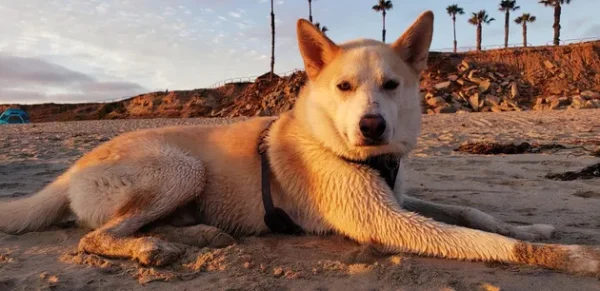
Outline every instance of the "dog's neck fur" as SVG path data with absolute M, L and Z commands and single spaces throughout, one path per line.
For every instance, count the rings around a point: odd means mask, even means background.
M 297 225 L 291 217 L 282 209 L 273 203 L 273 198 L 271 192 L 271 184 L 270 179 L 272 174 L 269 159 L 269 134 L 272 129 L 285 132 L 285 135 L 279 134 L 284 139 L 290 139 L 291 136 L 298 138 L 303 132 L 297 123 L 299 119 L 295 118 L 294 111 L 289 111 L 276 118 L 269 121 L 259 137 L 257 150 L 261 158 L 261 170 L 262 198 L 265 211 L 264 220 L 267 226 L 272 232 L 292 234 L 302 234 L 303 230 L 301 226 Z M 397 155 L 391 154 L 385 154 L 374 156 L 370 156 L 363 160 L 349 159 L 331 152 L 330 158 L 336 157 L 340 160 L 345 161 L 348 165 L 357 164 L 368 167 L 376 171 L 379 175 L 386 183 L 390 189 L 394 189 L 400 168 L 400 159 Z M 284 146 L 281 148 L 276 147 L 273 151 L 281 151 L 286 152 L 286 157 L 304 157 L 303 153 L 294 151 L 293 147 Z M 315 147 L 323 148 L 322 144 L 318 142 L 314 136 L 310 137 L 305 136 L 309 132 L 304 131 L 305 134 L 299 139 L 310 143 Z M 286 140 L 277 140 L 279 144 L 287 144 Z

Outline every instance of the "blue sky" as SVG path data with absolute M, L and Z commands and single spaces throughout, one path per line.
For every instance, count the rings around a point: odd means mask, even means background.
M 179 90 L 206 87 L 221 79 L 258 75 L 269 71 L 270 45 L 269 1 L 264 0 L 0 0 L 0 103 L 79 102 L 123 97 L 156 90 Z M 433 10 L 436 16 L 432 49 L 450 48 L 452 44 L 452 21 L 445 11 L 446 6 L 457 2 L 467 13 L 457 19 L 458 46 L 475 46 L 475 27 L 467 23 L 468 15 L 483 8 L 497 20 L 483 29 L 483 46 L 503 44 L 503 14 L 498 12 L 498 0 L 423 0 L 419 1 L 393 0 L 394 8 L 389 12 L 386 20 L 388 42 L 399 36 L 422 10 Z M 313 18 L 329 28 L 328 36 L 337 42 L 358 38 L 381 38 L 381 15 L 371 10 L 376 0 L 313 0 Z M 302 67 L 295 37 L 295 23 L 298 18 L 308 18 L 308 5 L 306 0 L 275 0 L 276 28 L 276 72 L 281 73 Z M 600 21 L 596 15 L 600 8 L 600 0 L 575 0 L 563 9 L 561 38 L 565 40 L 588 37 L 600 37 Z M 537 16 L 537 22 L 529 25 L 528 41 L 534 45 L 542 45 L 552 40 L 552 9 L 544 7 L 535 0 L 518 0 L 519 9 L 511 18 L 526 12 Z M 511 21 L 510 43 L 521 43 L 521 28 Z

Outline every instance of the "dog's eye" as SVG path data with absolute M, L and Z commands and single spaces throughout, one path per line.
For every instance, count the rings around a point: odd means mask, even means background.
M 383 88 L 386 90 L 392 90 L 396 89 L 399 85 L 399 83 L 397 81 L 393 80 L 388 80 L 383 84 Z
M 337 84 L 337 88 L 342 91 L 347 91 L 351 89 L 351 86 L 349 82 L 345 81 L 344 81 Z

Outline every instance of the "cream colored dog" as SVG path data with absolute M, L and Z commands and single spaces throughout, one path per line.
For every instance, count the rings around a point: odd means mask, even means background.
M 404 157 L 415 147 L 421 126 L 419 75 L 426 66 L 433 30 L 433 14 L 429 11 L 419 16 L 403 35 L 390 45 L 372 40 L 358 40 L 336 45 L 306 20 L 298 20 L 297 27 L 298 42 L 309 80 L 292 110 L 275 119 L 265 140 L 272 175 L 271 186 L 274 204 L 283 210 L 308 233 L 318 234 L 332 231 L 389 252 L 407 252 L 445 258 L 530 264 L 575 273 L 599 275 L 600 248 L 590 246 L 535 244 L 526 241 L 550 236 L 554 228 L 545 225 L 511 226 L 473 208 L 435 204 L 402 195 L 404 183 L 401 168 L 393 190 L 373 168 L 349 160 L 360 161 L 383 154 L 392 154 L 399 158 Z M 11 234 L 42 229 L 74 212 L 82 225 L 95 229 L 82 238 L 79 245 L 80 251 L 114 257 L 131 258 L 147 265 L 165 265 L 177 258 L 181 251 L 173 242 L 218 247 L 235 243 L 230 235 L 251 235 L 269 231 L 263 219 L 265 212 L 261 195 L 261 161 L 257 149 L 260 135 L 275 118 L 261 117 L 228 125 L 169 127 L 127 133 L 101 145 L 84 156 L 54 182 L 32 197 L 0 204 L 0 230 Z M 140 232 L 144 228 L 149 228 L 151 233 Z

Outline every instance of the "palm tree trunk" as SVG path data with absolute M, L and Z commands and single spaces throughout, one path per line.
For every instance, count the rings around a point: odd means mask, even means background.
M 482 24 L 478 24 L 477 27 L 477 34 L 476 38 L 477 42 L 477 51 L 481 51 L 482 37 Z
M 457 48 L 456 31 L 456 18 L 455 14 L 452 18 L 453 22 L 453 33 L 454 37 L 453 46 L 453 52 L 455 53 L 457 52 Z
M 526 47 L 527 47 L 527 23 L 525 22 L 523 22 L 523 46 Z
M 385 44 L 386 31 L 385 26 L 385 19 L 386 13 L 384 9 L 382 13 L 383 17 L 383 23 L 382 36 L 382 40 Z
M 505 48 L 508 48 L 509 32 L 509 24 L 510 14 L 508 10 L 505 13 L 505 33 L 504 42 Z
M 271 80 L 274 74 L 275 54 L 275 23 L 274 6 L 273 4 L 274 0 L 271 0 L 271 33 L 272 41 L 271 46 L 272 44 L 271 51 L 271 55 L 272 53 L 271 60 L 271 71 L 270 78 Z
M 554 32 L 554 45 L 558 46 L 560 43 L 560 31 L 561 27 L 560 23 L 561 11 L 561 7 L 560 3 L 556 3 L 556 5 L 554 9 L 554 26 L 553 24 Z
M 313 23 L 312 12 L 312 4 L 311 6 L 312 0 L 308 0 L 309 6 L 309 20 L 312 24 Z

